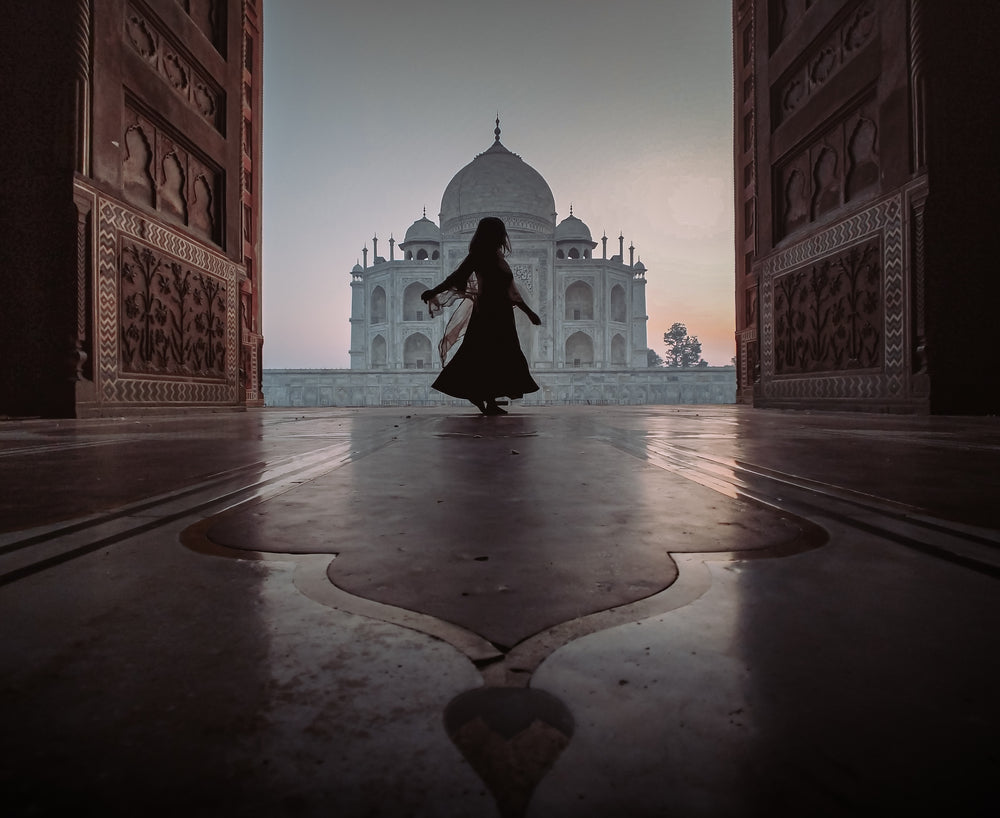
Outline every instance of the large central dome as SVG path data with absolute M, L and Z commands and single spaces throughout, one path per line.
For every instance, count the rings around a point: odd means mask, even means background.
M 553 194 L 545 179 L 533 168 L 501 144 L 498 133 L 493 145 L 460 170 L 449 183 L 442 197 L 440 220 L 442 232 L 448 234 L 462 233 L 474 230 L 480 218 L 489 215 L 503 217 L 508 229 L 550 234 L 555 228 L 555 206 Z

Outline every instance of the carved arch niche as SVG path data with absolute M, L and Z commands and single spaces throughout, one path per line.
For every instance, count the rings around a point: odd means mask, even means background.
M 123 186 L 124 197 L 131 203 L 147 207 L 155 207 L 156 202 L 153 178 L 151 172 L 153 153 L 151 135 L 140 121 L 127 127 L 124 135 Z
M 225 3 L 220 0 L 177 0 L 178 4 L 182 7 L 196 25 L 222 54 L 224 53 L 225 15 Z
M 222 171 L 210 166 L 168 134 L 165 130 L 134 110 L 128 109 L 129 116 L 124 128 L 121 148 L 123 197 L 132 204 L 157 211 L 164 219 L 184 227 L 194 234 L 218 245 L 222 245 L 222 224 L 219 215 L 219 193 L 222 188 Z
M 578 280 L 567 286 L 565 293 L 565 320 L 569 321 L 576 320 L 593 320 L 594 314 L 594 301 L 593 288 L 585 282 Z
M 841 163 L 837 151 L 828 144 L 820 144 L 814 150 L 812 154 L 811 170 L 813 186 L 813 193 L 811 203 L 811 215 L 813 220 L 839 207 L 842 203 L 841 186 Z
M 777 47 L 798 23 L 800 19 L 812 4 L 813 0 L 768 0 L 769 14 L 770 45 L 772 50 Z
M 862 193 L 877 186 L 880 178 L 880 167 L 877 143 L 878 131 L 876 123 L 871 118 L 862 115 L 848 125 L 847 158 L 848 164 L 845 188 L 847 200 L 856 199 Z
M 403 353 L 405 369 L 422 369 L 430 366 L 432 359 L 432 350 L 431 343 L 428 337 L 422 333 L 418 332 L 410 335 L 405 339 Z
M 385 323 L 387 316 L 386 295 L 385 291 L 380 285 L 376 285 L 372 290 L 370 304 L 370 323 L 377 324 Z
M 387 346 L 385 338 L 380 333 L 373 338 L 371 345 L 371 364 L 373 368 L 384 368 L 387 364 Z
M 780 187 L 779 212 L 778 226 L 779 230 L 779 238 L 786 236 L 809 222 L 810 216 L 809 194 L 810 186 L 805 164 L 801 159 L 784 168 L 779 175 Z
M 421 298 L 421 294 L 429 287 L 427 285 L 419 282 L 414 282 L 407 286 L 403 295 L 403 315 L 402 317 L 404 321 L 422 321 L 429 319 L 428 308 Z
M 627 321 L 627 308 L 624 288 L 617 284 L 612 287 L 610 297 L 610 320 L 614 322 L 623 323 Z
M 611 341 L 611 363 L 614 365 L 624 366 L 627 362 L 627 350 L 625 338 L 620 334 L 615 334 Z
M 176 151 L 172 151 L 164 156 L 160 164 L 160 210 L 169 217 L 183 224 L 187 223 L 187 214 L 186 195 L 187 182 L 184 166 Z
M 193 231 L 211 240 L 216 234 L 215 205 L 215 195 L 210 182 L 203 173 L 195 179 L 192 187 L 194 196 L 190 212 L 190 219 L 189 223 Z
M 567 338 L 565 345 L 565 357 L 566 365 L 572 367 L 586 367 L 593 366 L 594 360 L 594 348 L 593 339 L 587 334 L 583 332 L 575 332 Z

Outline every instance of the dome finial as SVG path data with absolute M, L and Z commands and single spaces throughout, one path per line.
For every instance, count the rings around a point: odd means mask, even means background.
M 423 209 L 423 218 L 427 219 L 426 218 L 426 206 L 424 206 Z
M 573 214 L 573 204 L 571 201 L 570 208 L 570 215 L 572 218 Z
M 501 131 L 500 126 L 499 112 L 498 110 L 496 120 L 496 127 L 494 131 L 495 135 L 495 142 L 499 143 Z

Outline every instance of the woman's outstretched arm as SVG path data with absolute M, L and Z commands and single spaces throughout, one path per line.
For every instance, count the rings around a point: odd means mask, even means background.
M 541 325 L 541 319 L 523 300 L 515 301 L 515 306 L 521 309 L 527 316 L 533 325 Z
M 449 289 L 455 290 L 461 292 L 465 290 L 469 279 L 474 270 L 474 268 L 468 256 L 451 275 L 449 275 L 443 282 L 432 289 L 426 290 L 421 294 L 422 300 L 426 303 L 439 294 Z

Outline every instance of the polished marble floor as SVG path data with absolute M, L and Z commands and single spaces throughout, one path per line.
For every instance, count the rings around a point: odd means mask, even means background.
M 1000 814 L 997 689 L 1000 685 L 1000 420 L 758 411 L 742 407 L 515 407 L 508 417 L 488 418 L 453 408 L 268 410 L 77 421 L 11 421 L 0 424 L 0 801 L 11 816 L 851 816 Z

